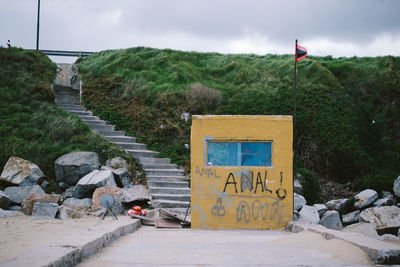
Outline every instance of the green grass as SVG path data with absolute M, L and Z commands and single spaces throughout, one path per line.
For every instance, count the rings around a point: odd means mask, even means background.
M 37 164 L 46 175 L 46 179 L 54 184 L 54 163 L 57 158 L 72 151 L 93 151 L 98 153 L 100 161 L 104 164 L 107 159 L 117 156 L 125 157 L 131 163 L 130 168 L 133 173 L 140 168 L 134 159 L 98 135 L 93 133 L 87 125 L 81 122 L 79 118 L 69 114 L 57 106 L 54 101 L 55 97 L 51 85 L 56 73 L 56 65 L 52 62 L 42 52 L 29 51 L 17 48 L 0 48 L 0 166 L 4 166 L 10 156 L 15 156 L 23 158 Z
M 174 162 L 183 165 L 189 171 L 190 164 L 189 151 L 184 148 L 185 143 L 190 144 L 190 125 L 179 119 L 182 112 L 197 114 L 268 114 L 291 115 L 293 110 L 293 96 L 294 62 L 293 55 L 227 55 L 215 53 L 186 52 L 138 47 L 129 49 L 103 51 L 79 60 L 79 68 L 84 83 L 83 94 L 85 105 L 101 116 L 138 138 L 164 155 L 172 158 Z M 296 168 L 305 167 L 320 176 L 340 182 L 353 181 L 359 189 L 367 187 L 390 190 L 394 179 L 400 174 L 400 57 L 354 58 L 310 57 L 298 63 L 297 110 L 295 140 Z M 209 95 L 213 88 L 222 93 L 222 103 L 194 95 L 193 86 L 199 83 L 205 87 L 203 95 Z

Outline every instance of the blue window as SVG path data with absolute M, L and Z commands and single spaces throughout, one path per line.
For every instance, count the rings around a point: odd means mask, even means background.
M 210 166 L 271 166 L 271 142 L 219 142 L 209 141 L 207 148 L 207 165 Z

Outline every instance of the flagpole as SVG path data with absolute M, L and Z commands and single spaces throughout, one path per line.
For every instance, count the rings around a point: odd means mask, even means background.
M 296 112 L 296 95 L 297 87 L 296 89 L 297 83 L 297 79 L 296 75 L 297 69 L 297 62 L 296 57 L 297 45 L 298 41 L 296 38 L 295 43 L 295 60 L 294 77 L 294 99 L 293 116 L 293 139 L 295 134 L 295 130 Z

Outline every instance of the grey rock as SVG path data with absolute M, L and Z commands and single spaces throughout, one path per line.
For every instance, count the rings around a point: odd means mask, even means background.
M 76 185 L 73 193 L 73 197 L 78 199 L 87 198 L 91 198 L 94 191 L 97 188 L 106 186 L 117 187 L 112 172 L 108 170 L 103 171 L 95 170 L 90 173 L 86 175 L 82 178 L 79 181 Z
M 71 208 L 63 205 L 59 207 L 59 209 L 58 218 L 62 220 L 75 219 L 81 218 L 82 217 L 86 215 L 86 214 L 73 209 L 74 208 Z
M 108 170 L 113 171 L 113 168 L 112 168 L 108 166 L 102 166 L 101 165 L 100 170 Z
M 68 198 L 63 202 L 63 206 L 67 207 L 77 212 L 82 213 L 86 213 L 91 207 L 93 203 L 91 198 L 78 199 L 74 198 Z
M 64 182 L 70 185 L 75 185 L 79 180 L 81 178 L 87 174 L 99 168 L 99 162 L 97 153 L 93 152 L 72 152 L 58 158 L 55 162 L 55 168 L 56 180 L 59 182 Z
M 68 188 L 61 194 L 60 199 L 61 203 L 62 203 L 67 199 L 73 197 L 73 192 L 75 187 L 73 186 L 72 186 Z
M 37 165 L 21 158 L 15 157 L 10 157 L 7 162 L 0 177 L 0 179 L 13 184 L 23 186 L 31 186 L 36 184 L 40 179 L 44 177 L 43 173 Z
M 320 221 L 320 219 L 317 208 L 316 208 L 312 206 L 304 205 L 299 214 L 299 219 L 307 221 L 311 223 L 316 224 Z
M 303 189 L 301 184 L 299 180 L 298 179 L 294 179 L 293 184 L 293 188 L 294 192 L 300 195 L 303 195 Z
M 121 198 L 122 192 L 121 194 L 121 189 L 117 187 L 112 187 L 107 186 L 99 188 L 98 188 L 94 191 L 92 199 L 93 200 L 93 204 L 90 210 L 95 212 L 99 210 L 104 210 L 105 206 L 104 205 L 104 198 L 110 199 L 110 196 L 113 200 L 113 202 L 112 209 L 115 214 L 119 214 L 124 212 L 125 208 L 122 202 Z
M 43 189 L 38 185 L 33 185 L 35 186 L 21 186 L 7 187 L 4 191 L 4 193 L 8 196 L 12 203 L 15 203 L 19 204 L 23 201 L 24 197 L 32 193 L 40 194 L 44 194 L 45 193 Z
M 4 210 L 0 208 L 0 218 L 6 218 L 20 215 L 21 213 L 17 211 Z
M 10 206 L 8 209 L 8 210 L 13 211 L 22 211 L 22 207 L 20 206 Z
M 319 215 L 320 216 L 322 216 L 327 210 L 327 208 L 325 204 L 314 204 L 313 206 L 317 208 Z
M 380 198 L 382 199 L 378 199 L 372 203 L 373 208 L 374 207 L 385 206 L 389 206 L 394 205 L 393 200 L 388 198 Z
M 382 198 L 386 198 L 392 200 L 393 204 L 391 205 L 395 205 L 397 204 L 397 200 L 395 196 L 391 193 L 387 191 L 382 191 Z
M 24 197 L 24 198 L 22 202 L 22 209 L 23 213 L 27 215 L 31 215 L 35 203 L 39 202 L 42 203 L 58 203 L 59 199 L 60 199 L 60 195 L 56 194 L 38 194 L 32 193 Z
M 146 189 L 146 187 L 142 185 L 134 185 L 129 188 L 121 188 L 121 197 L 120 195 L 121 202 L 126 204 L 130 204 L 136 201 L 150 201 L 151 197 L 151 196 L 148 189 Z
M 378 193 L 374 190 L 370 189 L 366 189 L 359 193 L 354 197 L 354 208 L 357 209 L 362 209 L 369 206 L 371 204 L 378 198 Z
M 329 201 L 326 203 L 325 204 L 328 210 L 335 210 L 342 214 L 342 213 L 349 202 L 349 199 L 347 198 L 343 199 L 336 199 Z
M 129 172 L 127 169 L 123 168 L 118 168 L 120 169 L 113 170 L 113 173 L 115 181 L 119 188 L 120 187 L 124 187 L 128 185 L 132 182 L 130 176 Z
M 299 212 L 300 211 L 294 210 L 293 211 L 293 221 L 295 221 L 299 220 L 300 215 Z
M 394 182 L 393 189 L 394 195 L 399 198 L 400 198 L 400 176 L 398 176 Z
M 306 206 L 306 201 L 304 197 L 296 193 L 294 193 L 294 200 L 293 198 L 294 204 L 294 210 L 300 210 L 302 209 L 305 204 Z
M 70 185 L 64 182 L 59 182 L 58 185 L 61 189 L 68 189 L 66 188 L 70 187 Z
M 400 227 L 400 209 L 396 206 L 383 206 L 379 207 L 368 208 L 362 211 L 360 215 L 360 222 L 368 222 L 375 226 L 375 227 L 379 235 L 386 233 L 393 234 L 397 234 L 397 232 Z
M 56 218 L 57 213 L 59 208 L 57 204 L 53 203 L 42 203 L 36 202 L 34 205 L 32 213 L 33 218 L 34 217 L 41 217 Z
M 355 211 L 348 213 L 342 216 L 342 221 L 344 225 L 347 225 L 357 223 L 359 222 L 360 212 L 362 211 L 358 210 L 355 210 Z
M 4 192 L 0 190 L 0 208 L 3 209 L 8 209 L 8 208 L 10 204 L 10 200 L 9 198 Z
M 319 221 L 319 223 L 329 229 L 337 230 L 341 230 L 343 227 L 342 223 L 340 219 L 340 216 L 338 212 L 334 210 L 328 210 L 330 211 L 326 211 Z
M 106 166 L 110 167 L 114 169 L 116 169 L 123 168 L 128 169 L 128 164 L 126 160 L 121 157 L 117 157 L 110 159 L 106 161 Z
M 43 181 L 40 186 L 42 186 L 40 187 L 44 190 L 46 190 L 47 186 L 48 187 L 50 183 L 47 181 Z

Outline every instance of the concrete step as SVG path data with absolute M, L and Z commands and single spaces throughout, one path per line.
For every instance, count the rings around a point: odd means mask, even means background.
M 82 106 L 80 102 L 78 101 L 57 101 L 56 99 L 56 104 L 63 107 L 64 108 L 71 108 L 72 110 L 73 106 L 79 107 L 78 106 L 82 107 L 80 106 Z
M 80 117 L 82 121 L 93 121 L 100 120 L 98 116 L 82 115 L 77 116 Z
M 90 126 L 107 126 L 107 122 L 102 120 L 83 120 L 82 118 L 82 121 L 86 123 Z
M 139 158 L 139 162 L 142 164 L 144 163 L 161 164 L 170 164 L 171 162 L 172 161 L 168 158 L 152 158 L 142 157 L 144 158 Z
M 93 130 L 98 131 L 96 132 L 103 131 L 112 131 L 114 130 L 114 126 L 112 125 L 103 125 L 89 124 L 89 127 Z
M 152 197 L 157 200 L 167 200 L 184 201 L 190 201 L 191 195 L 189 194 L 152 194 Z
M 146 177 L 148 181 L 152 180 L 159 181 L 186 181 L 186 177 L 184 176 L 152 176 L 146 175 Z
M 179 188 L 188 188 L 188 183 L 184 181 L 177 181 L 159 180 L 149 180 L 148 179 L 147 184 L 149 187 L 162 187 Z
M 147 150 L 147 146 L 145 144 L 137 143 L 118 142 L 115 142 L 113 143 L 119 146 L 124 149 L 139 150 Z
M 92 115 L 92 112 L 88 111 L 74 110 L 66 110 L 70 113 L 78 116 L 81 115 Z
M 148 150 L 136 150 L 126 149 L 127 152 L 131 154 L 136 158 L 146 157 L 149 158 L 153 158 L 159 155 L 159 152 L 152 151 Z
M 81 105 L 67 104 L 69 105 L 56 103 L 58 104 L 58 105 L 64 109 L 69 110 L 85 110 Z
M 164 164 L 148 163 L 143 163 L 141 164 L 144 169 L 177 169 L 177 165 L 175 164 Z
M 105 138 L 111 142 L 117 142 L 130 143 L 134 143 L 136 142 L 136 138 L 127 136 L 104 136 Z
M 184 172 L 183 170 L 175 169 L 144 169 L 146 173 L 146 175 L 153 176 L 184 176 Z
M 56 103 L 60 105 L 80 105 L 81 103 L 79 98 L 68 98 L 70 99 L 64 98 L 60 98 L 56 97 Z
M 189 188 L 185 188 L 167 187 L 153 187 L 149 186 L 150 192 L 152 194 L 190 194 L 190 190 Z
M 102 130 L 95 130 L 97 133 L 103 136 L 125 136 L 125 132 L 123 131 L 118 131 Z
M 164 200 L 155 200 L 153 201 L 152 202 L 152 206 L 156 208 L 187 208 L 190 204 L 189 202 L 183 201 Z

